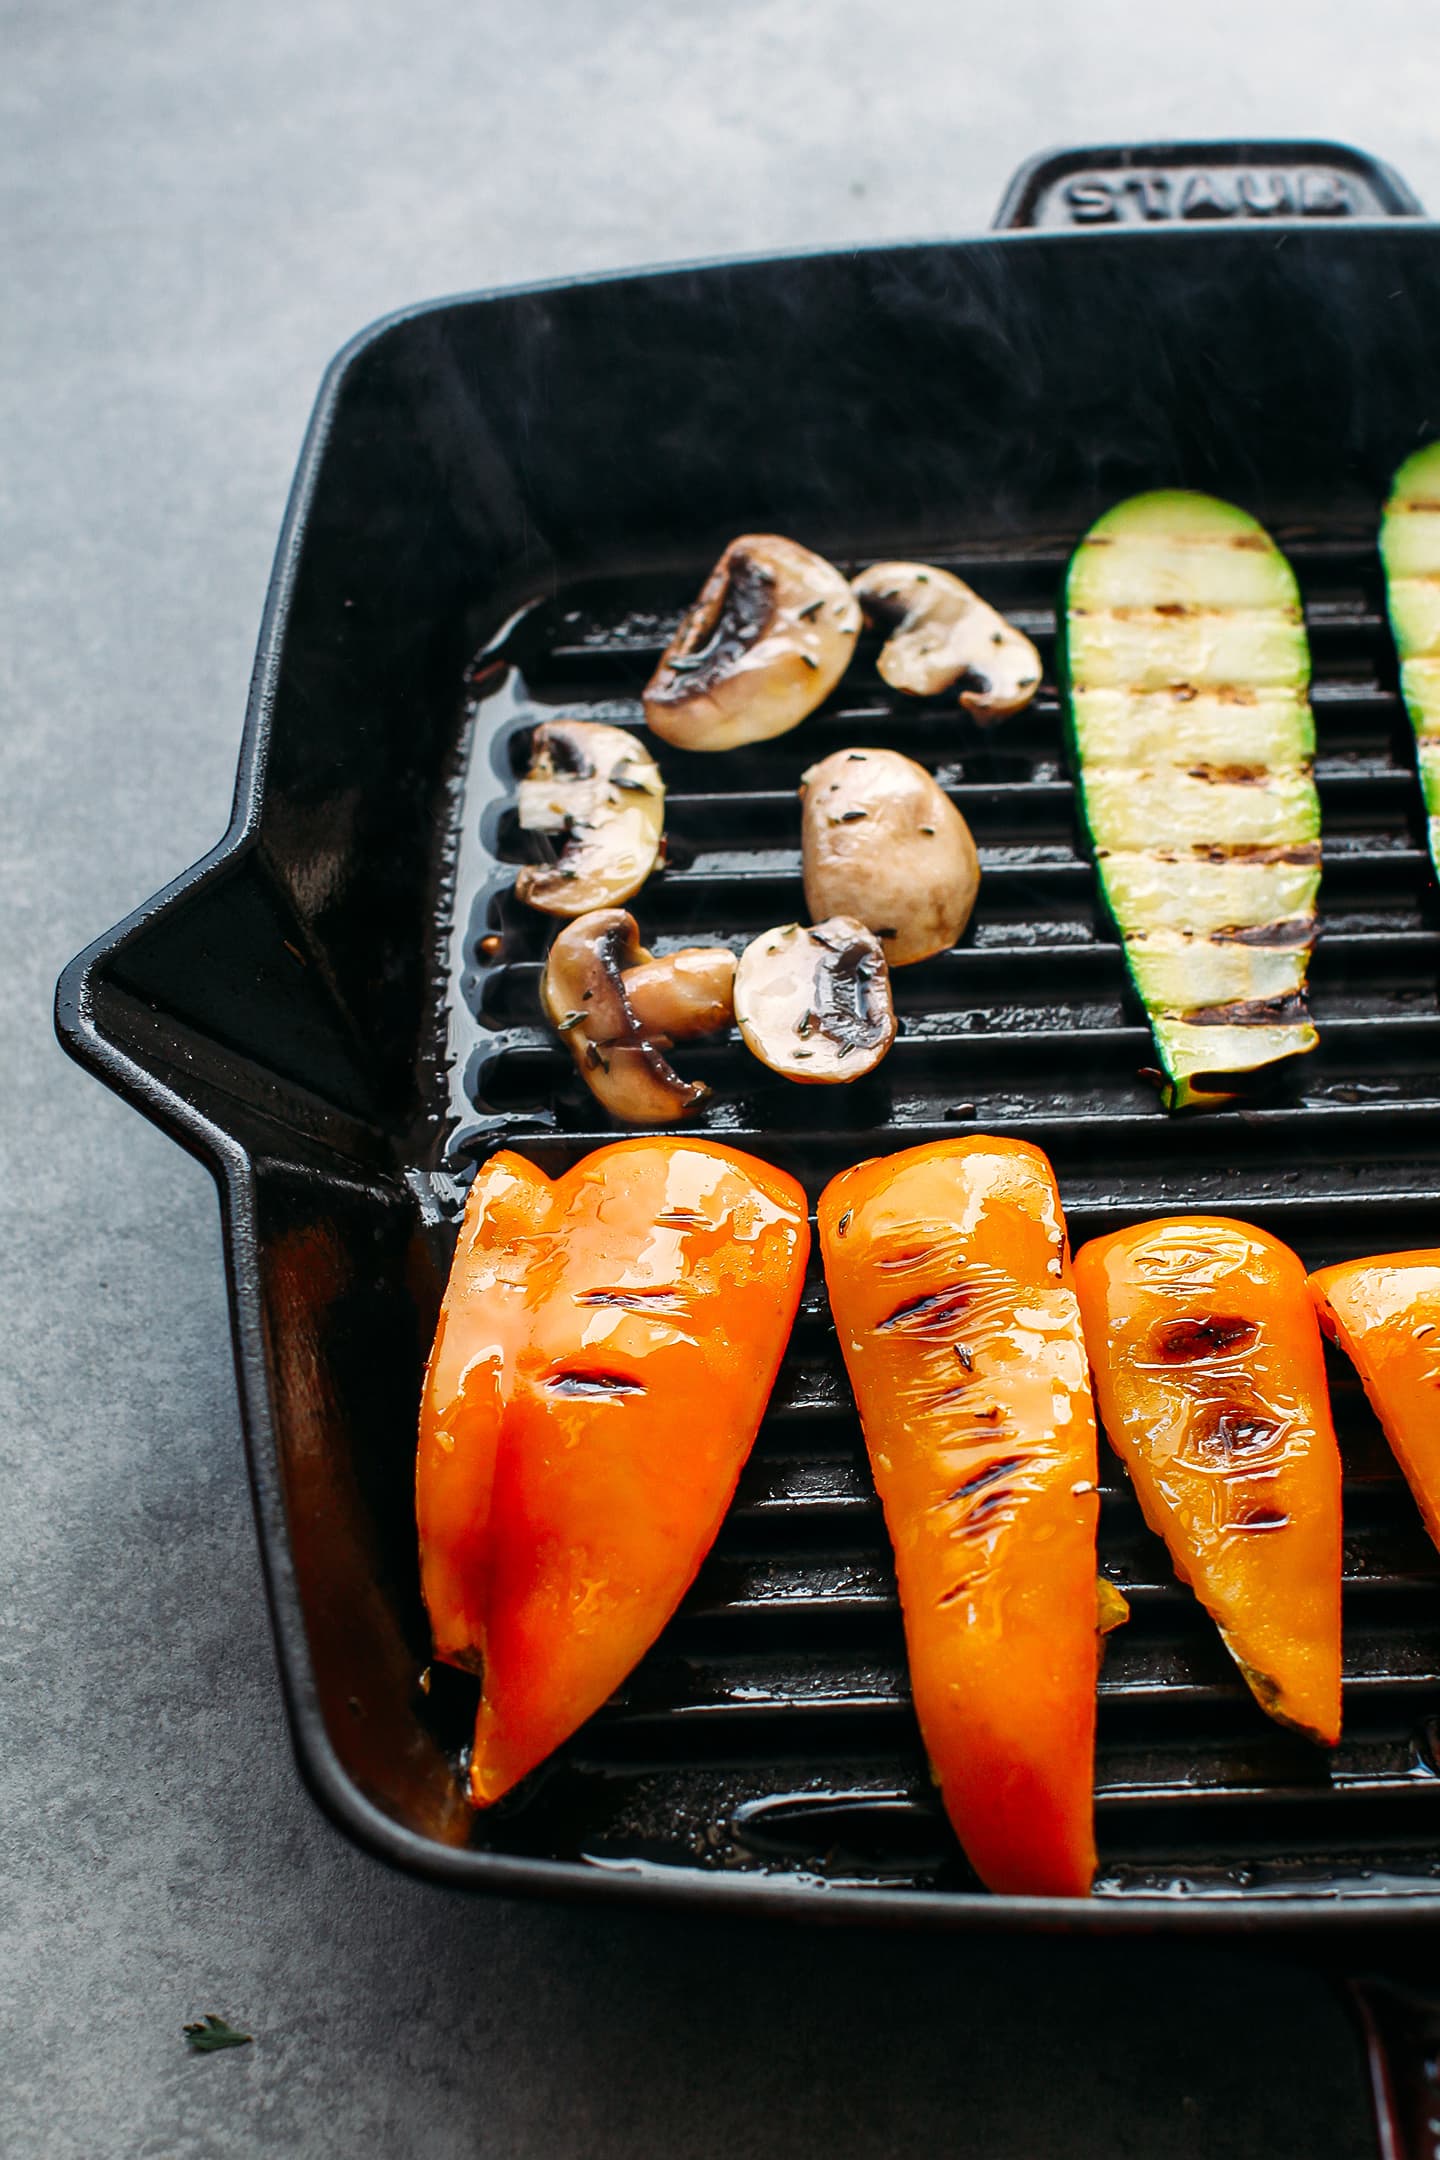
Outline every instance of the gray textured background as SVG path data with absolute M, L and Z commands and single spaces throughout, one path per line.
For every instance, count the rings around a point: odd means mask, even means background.
M 52 979 L 68 955 L 210 844 L 224 827 L 254 634 L 287 484 L 316 381 L 332 350 L 375 314 L 432 293 L 661 258 L 981 227 L 1017 161 L 1054 141 L 1219 133 L 1337 134 L 1379 151 L 1440 206 L 1440 51 L 1424 1 L 1214 0 L 1194 11 L 1044 0 L 688 4 L 325 0 L 11 0 L 0 8 L 0 694 L 0 822 L 4 902 L 0 1196 L 0 1717 L 0 2149 L 6 2154 L 189 2160 L 211 2155 L 558 2156 L 1166 2155 L 1168 2160 L 1336 2160 L 1370 2151 L 1355 2043 L 1318 1978 L 1232 1954 L 972 1947 L 464 1901 L 393 1877 L 345 1847 L 300 1792 L 282 1728 L 241 1464 L 213 1191 L 205 1174 L 60 1058 L 48 1031 Z M 180 2023 L 213 2008 L 256 2032 L 253 2049 L 190 2059 Z

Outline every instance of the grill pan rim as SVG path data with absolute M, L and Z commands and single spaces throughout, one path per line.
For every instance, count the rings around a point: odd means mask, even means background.
M 452 1887 L 600 1901 L 618 1897 L 670 1908 L 707 1908 L 828 1923 L 1083 1935 L 1145 1934 L 1179 1928 L 1209 1936 L 1277 1936 L 1320 1930 L 1349 1940 L 1431 1926 L 1440 1918 L 1440 1892 L 1370 1893 L 1296 1890 L 1251 1897 L 1126 1894 L 1075 1901 L 889 1887 L 817 1886 L 788 1879 L 597 1865 L 455 1848 L 407 1829 L 369 1799 L 339 1760 L 324 1723 L 284 1501 L 265 1350 L 254 1159 L 241 1139 L 103 1030 L 95 999 L 126 947 L 160 918 L 186 909 L 254 845 L 264 798 L 273 713 L 295 581 L 320 471 L 341 397 L 357 364 L 391 333 L 424 318 L 582 289 L 623 289 L 797 263 L 876 261 L 1088 244 L 1142 249 L 1213 243 L 1273 248 L 1277 233 L 1303 232 L 1311 246 L 1370 232 L 1395 238 L 1396 223 L 1386 218 L 1353 218 L 1327 231 L 1312 219 L 1276 217 L 1254 227 L 1139 227 L 1014 230 L 943 240 L 931 238 L 763 252 L 542 280 L 436 298 L 385 314 L 340 348 L 322 377 L 281 526 L 257 643 L 230 820 L 218 844 L 72 959 L 58 980 L 55 1009 L 56 1034 L 67 1053 L 204 1163 L 217 1180 L 242 1425 L 264 1577 L 292 1743 L 305 1784 L 331 1821 L 363 1849 L 412 1874 Z M 1407 216 L 1403 232 L 1417 243 L 1440 232 L 1440 221 Z

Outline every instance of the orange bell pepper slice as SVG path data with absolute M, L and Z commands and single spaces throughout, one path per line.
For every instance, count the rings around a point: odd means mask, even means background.
M 1196 1216 L 1157 1220 L 1087 1243 L 1076 1256 L 1075 1273 L 1102 1424 L 1131 1477 L 1145 1520 L 1166 1542 L 1177 1576 L 1199 1596 L 1260 1705 L 1275 1719 L 1332 1746 L 1340 1732 L 1341 1471 L 1328 1400 L 1323 1353 L 1300 1259 L 1265 1232 L 1231 1219 Z
M 948 1815 L 980 1878 L 995 1891 L 1061 1896 L 1086 1895 L 1095 1871 L 1093 1788 L 1098 1623 L 1114 1624 L 1114 1601 L 1096 1615 L 1096 1428 L 1060 1200 L 1048 1160 L 1022 1142 L 977 1136 L 917 1148 L 845 1171 L 824 1190 L 817 1215 L 831 1305 L 894 1549 L 915 1708 Z
M 1366 1393 L 1416 1501 L 1432 1540 L 1440 1547 L 1440 1249 L 1420 1249 L 1333 1265 L 1310 1274 L 1309 1287 L 1323 1332 L 1342 1347 L 1358 1371 Z
M 670 1619 L 714 1540 L 761 1421 L 797 1309 L 810 1242 L 805 1194 L 789 1176 L 734 1150 L 695 1139 L 641 1138 L 600 1149 L 553 1182 L 521 1157 L 500 1152 L 481 1168 L 471 1188 L 424 1387 L 416 1475 L 422 1582 L 438 1658 L 483 1676 L 468 1785 L 477 1807 L 497 1801 L 608 1699 Z

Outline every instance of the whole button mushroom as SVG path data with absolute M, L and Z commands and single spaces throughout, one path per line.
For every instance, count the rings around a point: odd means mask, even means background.
M 927 770 L 908 758 L 887 748 L 839 750 L 808 769 L 801 781 L 803 873 L 807 909 L 817 918 L 838 914 L 857 918 L 877 934 L 891 967 L 919 962 L 952 946 L 964 930 L 974 906 L 980 879 L 978 855 L 967 823 Z
M 655 866 L 662 838 L 665 787 L 650 750 L 625 730 L 596 722 L 557 720 L 538 725 L 531 739 L 529 768 L 518 789 L 517 806 L 521 829 L 549 843 L 555 860 L 521 867 L 516 879 L 516 897 L 537 910 L 568 919 L 627 899 L 637 892 Z
M 880 942 L 860 920 L 836 916 L 811 927 L 791 923 L 760 934 L 740 956 L 734 984 L 734 1011 L 747 1047 L 770 1069 L 800 1083 L 844 1083 L 874 1070 L 895 1038 L 896 1024 L 884 952 Z
M 959 701 L 985 724 L 1021 709 L 1033 699 L 1042 679 L 1041 661 L 1035 645 L 956 576 L 935 566 L 892 560 L 874 564 L 852 582 L 868 622 L 890 633 L 876 663 L 881 677 L 890 686 L 917 697 L 935 696 L 963 680 Z
M 841 677 L 853 652 L 861 622 L 860 607 L 846 579 L 827 560 L 793 541 L 773 534 L 746 534 L 730 543 L 665 651 L 644 694 L 645 717 L 652 731 L 675 746 L 696 751 L 719 751 L 776 736 L 796 726 L 821 703 Z

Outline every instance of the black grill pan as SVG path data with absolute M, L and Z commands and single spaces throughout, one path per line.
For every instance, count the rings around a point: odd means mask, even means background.
M 616 1699 L 514 1799 L 473 1822 L 456 1777 L 474 1685 L 428 1664 L 409 1494 L 418 1382 L 470 1170 L 502 1142 L 557 1170 L 613 1135 L 538 1019 L 545 923 L 514 903 L 514 781 L 534 721 L 562 713 L 640 726 L 639 692 L 682 605 L 735 531 L 788 531 L 844 563 L 920 553 L 962 572 L 1051 652 L 1065 556 L 1100 509 L 1143 486 L 1192 485 L 1244 502 L 1291 555 L 1312 636 L 1325 861 L 1313 986 L 1321 1050 L 1235 1110 L 1167 1119 L 1144 1072 L 1152 1054 L 1082 848 L 1054 693 L 994 731 L 884 689 L 870 648 L 801 731 L 718 759 L 664 750 L 671 859 L 635 904 L 648 942 L 742 941 L 801 910 L 796 782 L 806 762 L 843 743 L 889 742 L 932 767 L 975 829 L 985 874 L 978 917 L 957 950 L 896 978 L 902 1036 L 877 1075 L 849 1090 L 792 1090 L 725 1042 L 684 1058 L 717 1092 L 700 1125 L 819 1184 L 862 1156 L 973 1129 L 1023 1134 L 1052 1155 L 1076 1242 L 1152 1214 L 1192 1208 L 1237 1213 L 1281 1234 L 1311 1263 L 1440 1239 L 1440 924 L 1374 544 L 1391 470 L 1440 424 L 1440 236 L 1392 174 L 1335 145 L 1164 146 L 1039 159 L 1011 189 L 1012 229 L 982 239 L 704 266 L 441 302 L 380 323 L 341 354 L 326 377 L 301 460 L 263 624 L 231 830 L 213 854 L 71 964 L 57 997 L 65 1046 L 214 1168 L 221 1190 L 241 1398 L 283 1680 L 301 1769 L 330 1815 L 383 1858 L 456 1885 L 650 1898 L 914 1925 L 1313 1934 L 1319 1953 L 1365 1956 L 1377 1934 L 1422 1948 L 1440 1915 L 1440 1565 L 1348 1368 L 1331 1368 L 1346 1471 L 1345 1740 L 1331 1761 L 1262 1718 L 1106 1457 L 1100 1559 L 1133 1601 L 1101 1678 L 1097 1896 L 1073 1905 L 980 1893 L 937 1809 L 909 1707 L 893 1574 L 817 1273 L 734 1511 L 683 1610 Z M 1390 2026 L 1427 2013 L 1376 1986 L 1367 2013 Z

